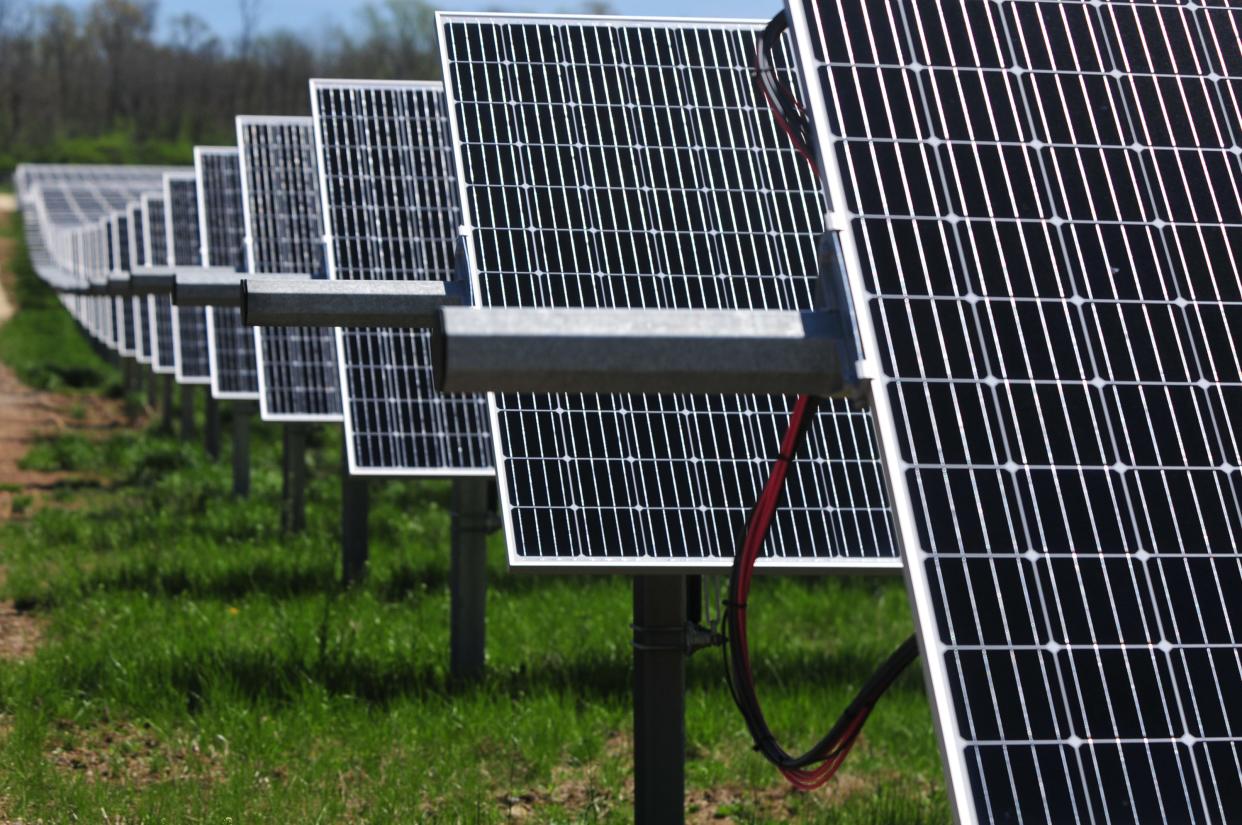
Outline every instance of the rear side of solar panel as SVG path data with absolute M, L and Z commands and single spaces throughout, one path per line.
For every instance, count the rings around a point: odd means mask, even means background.
M 149 307 L 153 348 L 152 368 L 157 374 L 176 374 L 176 352 L 173 330 L 175 319 L 174 308 L 168 295 L 150 295 L 146 297 Z M 144 235 L 146 243 L 146 257 L 150 267 L 167 267 L 169 263 L 165 201 L 162 193 L 144 195 L 142 199 L 143 214 L 146 225 Z
M 453 274 L 453 248 L 461 218 L 445 113 L 443 86 L 438 82 L 311 80 L 311 89 L 326 235 L 329 277 L 342 280 L 448 280 Z M 431 476 L 492 475 L 490 429 L 482 397 L 436 393 L 432 382 L 429 333 L 411 329 L 337 329 L 349 469 L 352 474 Z
M 440 38 L 475 300 L 486 306 L 810 309 L 815 302 L 815 245 L 824 228 L 816 181 L 759 101 L 749 72 L 760 24 L 739 22 L 440 14 Z M 510 562 L 518 566 L 629 571 L 723 569 L 730 564 L 743 524 L 776 455 L 792 399 L 773 397 L 493 395 L 489 396 Z M 787 501 L 774 525 L 766 567 L 812 571 L 899 570 L 869 416 L 833 402 L 816 418 L 803 459 L 792 470 Z
M 222 147 L 195 147 L 195 159 L 198 188 L 198 207 L 203 265 L 211 267 L 229 267 L 241 272 L 246 270 L 243 209 L 238 149 Z M 240 309 L 213 307 L 207 310 L 208 352 L 211 365 L 212 396 L 222 399 L 259 400 L 257 366 L 253 333 L 242 324 Z
M 963 822 L 1236 822 L 1242 807 L 1242 648 L 1242 447 L 1242 372 L 1235 343 L 1242 339 L 1242 111 L 1237 93 L 1242 77 L 1242 10 L 1209 4 L 820 2 L 795 0 L 790 6 L 830 207 L 838 218 L 863 345 L 875 370 L 871 391 L 953 804 Z
M 244 220 L 249 271 L 256 274 L 302 274 L 317 278 L 326 278 L 323 231 L 316 165 L 313 122 L 310 117 L 238 116 L 236 123 L 240 154 Z M 297 422 L 340 421 L 342 416 L 334 329 L 304 327 L 282 328 L 254 328 L 257 357 L 261 416 L 266 420 Z
M 164 196 L 166 212 L 166 246 L 171 267 L 201 266 L 201 246 L 198 213 L 197 176 L 191 172 L 164 175 Z M 206 311 L 200 307 L 174 307 L 174 322 L 173 331 L 177 382 L 185 384 L 209 384 L 211 379 L 206 317 Z

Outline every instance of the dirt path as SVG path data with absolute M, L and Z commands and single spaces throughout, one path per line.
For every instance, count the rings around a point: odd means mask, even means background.
M 72 474 L 38 472 L 20 469 L 19 463 L 35 441 L 42 435 L 70 430 L 95 431 L 113 428 L 126 421 L 121 402 L 86 395 L 70 396 L 35 390 L 25 386 L 8 366 L 0 362 L 0 521 L 14 517 L 14 501 L 19 502 L 19 510 L 27 510 L 30 505 L 37 504 L 42 492 L 64 482 Z M 12 276 L 6 269 L 14 241 L 0 236 L 0 327 L 17 311 L 11 299 Z M 0 225 L 7 225 L 13 214 L 0 208 Z

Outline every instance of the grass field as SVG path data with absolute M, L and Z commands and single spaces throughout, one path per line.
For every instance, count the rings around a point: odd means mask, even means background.
M 347 592 L 338 586 L 339 434 L 323 430 L 310 451 L 308 530 L 295 538 L 278 532 L 279 431 L 256 423 L 252 441 L 253 495 L 244 501 L 230 497 L 229 456 L 213 463 L 200 448 L 150 429 L 124 429 L 101 438 L 68 431 L 42 439 L 25 458 L 26 468 L 73 471 L 78 482 L 54 488 L 25 516 L 0 525 L 0 560 L 6 568 L 4 595 L 36 622 L 40 640 L 32 657 L 0 661 L 0 812 L 6 820 L 115 822 L 624 822 L 630 818 L 630 583 L 622 577 L 530 577 L 507 572 L 499 536 L 491 541 L 487 676 L 478 686 L 454 686 L 447 678 L 447 484 L 382 481 L 372 487 L 372 566 L 366 583 Z M 692 659 L 687 704 L 689 815 L 693 821 L 869 823 L 940 823 L 949 819 L 928 708 L 917 668 L 904 675 L 874 714 L 842 774 L 824 790 L 803 796 L 785 789 L 775 771 L 756 755 L 724 686 L 718 650 Z M 772 724 L 792 746 L 821 736 L 870 670 L 910 632 L 909 608 L 897 579 L 767 579 L 758 582 L 751 602 L 760 690 Z M 108 392 L 116 376 L 73 331 L 59 307 L 18 268 L 19 313 L 0 333 L 0 358 L 33 383 Z

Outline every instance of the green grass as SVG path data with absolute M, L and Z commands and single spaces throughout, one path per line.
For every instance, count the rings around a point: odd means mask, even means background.
M 627 822 L 631 806 L 630 585 L 626 578 L 533 576 L 507 572 L 500 536 L 489 547 L 488 658 L 486 679 L 471 687 L 448 680 L 448 485 L 443 482 L 375 482 L 372 487 L 370 576 L 362 586 L 343 592 L 338 571 L 339 435 L 322 431 L 309 449 L 308 530 L 292 538 L 278 532 L 279 430 L 255 423 L 252 438 L 253 494 L 243 501 L 230 496 L 229 455 L 213 463 L 200 448 L 151 431 L 123 430 L 101 440 L 69 432 L 34 445 L 26 466 L 82 472 L 91 482 L 64 488 L 26 519 L 0 525 L 0 560 L 8 570 L 3 594 L 40 621 L 44 639 L 32 659 L 0 662 L 0 814 L 5 820 L 165 822 Z M 784 792 L 777 773 L 755 753 L 722 679 L 719 651 L 697 653 L 688 671 L 688 804 L 743 822 L 940 823 L 949 819 L 929 712 L 918 671 L 904 674 L 874 714 L 835 784 L 808 796 Z M 874 666 L 912 629 L 904 591 L 896 579 L 813 579 L 763 577 L 752 595 L 753 648 L 768 719 L 791 748 L 820 737 Z M 30 308 L 0 333 L 8 341 Z M 42 355 L 76 346 L 67 336 Z
M 9 322 L 0 327 L 0 359 L 13 368 L 22 382 L 34 388 L 67 391 L 91 390 L 115 396 L 121 389 L 120 377 L 116 369 L 103 360 L 83 336 L 50 289 L 34 273 L 21 238 L 21 217 L 15 214 L 6 226 L 0 225 L 0 233 L 16 242 L 15 251 L 2 266 L 12 275 L 10 296 L 20 310 Z

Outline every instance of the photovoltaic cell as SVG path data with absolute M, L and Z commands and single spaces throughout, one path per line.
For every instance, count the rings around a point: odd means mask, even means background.
M 176 350 L 173 332 L 175 317 L 174 307 L 168 295 L 148 295 L 147 299 L 152 326 L 153 354 L 152 366 L 154 371 L 161 374 L 176 374 Z M 164 196 L 150 194 L 143 197 L 142 203 L 145 222 L 146 256 L 151 266 L 167 266 L 169 262 Z
M 241 117 L 237 121 L 249 272 L 260 274 L 299 273 L 325 279 L 324 245 L 312 118 L 308 117 Z M 289 421 L 340 421 L 342 416 L 334 329 L 305 327 L 284 328 L 268 327 L 253 330 L 258 358 L 261 416 L 266 420 Z
M 830 204 L 840 224 L 863 345 L 874 365 L 874 407 L 953 800 L 961 822 L 1229 822 L 1242 810 L 1241 720 L 1242 492 L 1242 373 L 1235 342 L 1242 338 L 1242 169 L 1240 9 L 1220 5 L 1104 2 L 793 2 L 790 6 Z
M 759 101 L 750 74 L 759 23 L 440 14 L 441 49 L 470 249 L 475 300 L 486 306 L 808 309 L 814 304 L 816 242 L 824 229 L 815 180 Z M 491 395 L 497 459 L 511 559 L 517 565 L 643 569 L 721 568 L 729 565 L 748 513 L 765 479 L 788 417 L 791 399 L 761 396 Z M 897 569 L 898 561 L 868 415 L 834 403 L 814 423 L 805 458 L 792 469 L 787 503 L 774 525 L 767 566 L 812 569 Z
M 166 208 L 167 248 L 172 266 L 201 266 L 196 174 L 169 174 L 164 177 L 164 193 Z M 210 383 L 210 367 L 205 310 L 200 307 L 174 307 L 174 338 L 176 354 L 177 381 L 181 383 L 200 384 Z
M 203 264 L 212 267 L 230 267 L 240 272 L 246 270 L 243 209 L 238 149 L 233 148 L 195 147 L 195 157 L 198 180 L 198 205 Z M 242 323 L 240 309 L 212 307 L 207 312 L 208 351 L 211 364 L 212 395 L 219 398 L 258 400 L 259 392 L 256 358 L 253 333 Z
M 436 82 L 310 81 L 318 148 L 330 277 L 342 280 L 446 280 L 453 275 L 453 248 L 461 218 L 441 83 Z M 490 427 L 482 397 L 440 394 L 433 388 L 429 333 L 413 329 L 337 329 L 350 472 L 357 474 L 454 476 L 491 473 Z

